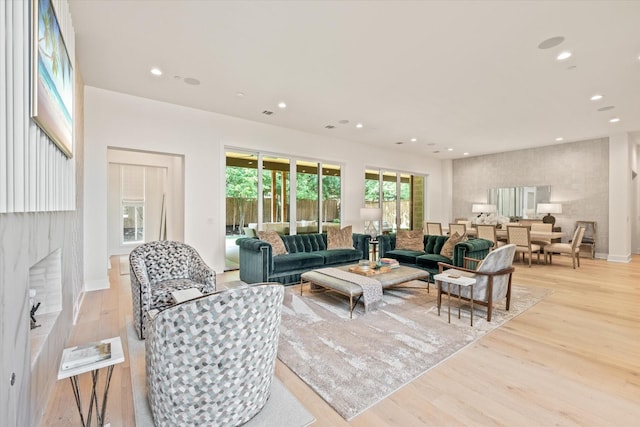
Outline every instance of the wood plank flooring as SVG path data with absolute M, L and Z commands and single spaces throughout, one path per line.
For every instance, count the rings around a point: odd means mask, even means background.
M 517 262 L 514 283 L 523 286 L 548 288 L 554 290 L 543 301 L 441 364 L 352 420 L 348 423 L 281 362 L 277 363 L 276 374 L 317 419 L 315 426 L 485 426 L 489 425 L 520 426 L 625 426 L 635 424 L 640 417 L 640 256 L 636 255 L 630 264 L 611 263 L 603 260 L 581 259 L 582 268 L 572 270 L 570 257 L 556 256 L 553 265 L 525 265 Z M 111 289 L 85 294 L 77 325 L 73 329 L 68 345 L 74 345 L 108 336 L 120 335 L 126 347 L 125 316 L 131 316 L 131 299 L 128 275 L 120 275 L 118 257 L 113 257 L 110 273 Z M 135 426 L 129 364 L 128 360 L 114 369 L 106 419 L 113 426 Z M 58 381 L 51 396 L 41 425 L 50 426 L 79 425 L 79 420 L 69 381 Z M 218 284 L 237 279 L 237 271 L 218 275 Z M 81 383 L 85 397 L 90 388 L 87 374 Z

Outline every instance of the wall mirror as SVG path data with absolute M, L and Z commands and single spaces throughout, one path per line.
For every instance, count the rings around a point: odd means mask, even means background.
M 508 217 L 529 218 L 537 218 L 536 207 L 538 203 L 550 203 L 550 186 L 546 186 L 528 186 L 516 187 L 494 188 L 488 190 L 488 203 L 496 205 L 497 209 L 497 214 Z

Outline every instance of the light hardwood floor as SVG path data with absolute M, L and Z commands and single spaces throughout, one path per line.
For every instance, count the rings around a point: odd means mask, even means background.
M 276 374 L 317 419 L 315 426 L 417 426 L 496 425 L 631 426 L 640 418 L 640 256 L 636 255 L 630 264 L 609 263 L 603 260 L 581 260 L 582 267 L 573 271 L 570 258 L 557 256 L 552 266 L 533 264 L 531 268 L 517 262 L 514 284 L 552 289 L 553 293 L 524 313 L 450 358 L 348 423 L 341 417 L 281 362 L 277 363 Z M 128 275 L 120 275 L 118 259 L 114 257 L 110 273 L 111 289 L 86 293 L 77 324 L 73 329 L 68 346 L 119 334 L 126 346 L 125 316 L 131 316 L 131 299 Z M 108 404 L 106 421 L 113 427 L 135 425 L 133 410 L 129 363 L 125 361 L 114 369 Z M 45 426 L 80 425 L 69 381 L 58 381 L 51 396 L 43 420 Z M 237 279 L 237 272 L 218 275 L 218 284 Z M 90 386 L 87 378 L 83 378 L 82 387 L 86 397 Z

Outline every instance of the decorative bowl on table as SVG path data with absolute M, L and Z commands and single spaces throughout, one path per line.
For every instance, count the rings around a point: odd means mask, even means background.
M 358 266 L 361 271 L 366 271 L 370 269 L 370 261 L 368 260 L 360 260 Z

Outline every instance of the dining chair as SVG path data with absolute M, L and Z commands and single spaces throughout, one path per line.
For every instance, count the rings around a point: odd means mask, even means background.
M 546 264 L 548 255 L 550 265 L 552 262 L 552 253 L 559 253 L 570 254 L 572 258 L 573 268 L 576 269 L 576 258 L 578 267 L 580 267 L 580 248 L 585 231 L 585 227 L 577 227 L 570 243 L 552 243 L 544 247 L 544 252 L 545 262 Z
M 546 232 L 551 233 L 553 230 L 553 224 L 549 223 L 531 223 L 531 232 Z M 534 240 L 532 240 L 532 243 L 539 244 L 543 249 L 546 244 L 547 245 L 551 244 L 551 238 L 537 238 Z
M 529 254 L 529 268 L 531 265 L 532 254 L 537 252 L 537 262 L 539 265 L 541 248 L 539 245 L 531 243 L 530 232 L 530 228 L 521 226 L 507 226 L 508 244 L 516 244 L 516 253 L 521 253 L 522 255 L 523 263 L 525 260 L 525 254 Z
M 426 234 L 429 235 L 442 235 L 442 227 L 440 223 L 430 222 L 425 222 L 425 226 Z
M 506 244 L 505 242 L 497 240 L 496 227 L 495 225 L 479 224 L 476 226 L 477 232 L 477 238 L 491 241 L 493 244 L 492 251 Z
M 454 233 L 458 233 L 461 236 L 466 235 L 466 226 L 465 224 L 457 223 L 450 223 L 449 226 L 449 234 L 451 237 Z

